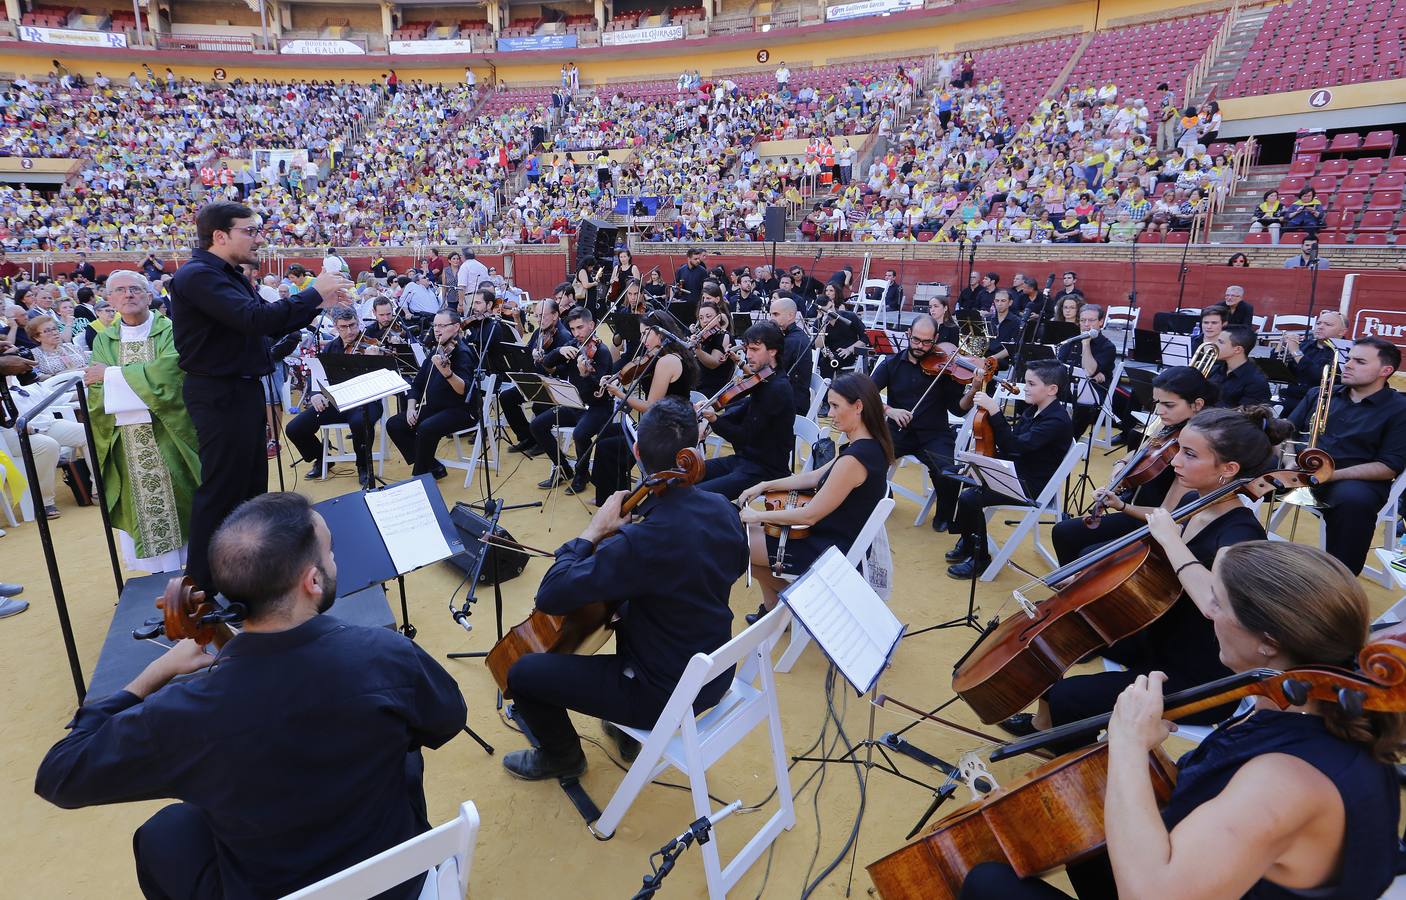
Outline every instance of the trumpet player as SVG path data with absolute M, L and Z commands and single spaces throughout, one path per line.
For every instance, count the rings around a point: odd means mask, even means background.
M 1331 362 L 1330 354 L 1336 355 L 1338 351 L 1332 341 L 1345 337 L 1347 326 L 1342 315 L 1335 311 L 1324 311 L 1318 315 L 1312 329 L 1313 340 L 1305 345 L 1303 339 L 1306 335 L 1285 331 L 1280 340 L 1285 363 L 1294 372 L 1295 380 L 1286 386 L 1281 394 L 1284 409 L 1293 410 L 1311 390 L 1319 385 L 1323 367 Z
M 1297 428 L 1315 433 L 1319 447 L 1334 458 L 1334 471 L 1325 484 L 1313 489 L 1326 523 L 1326 551 L 1357 575 L 1361 573 L 1375 532 L 1377 514 L 1387 500 L 1392 482 L 1406 467 L 1406 397 L 1388 386 L 1389 377 L 1400 368 L 1401 350 L 1380 337 L 1366 337 L 1355 341 L 1341 370 L 1341 383 L 1323 400 L 1319 386 L 1312 389 L 1289 417 Z

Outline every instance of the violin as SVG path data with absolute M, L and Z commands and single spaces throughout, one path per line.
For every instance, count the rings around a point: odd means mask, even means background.
M 508 687 L 508 671 L 517 660 L 528 653 L 593 654 L 607 641 L 615 612 L 605 601 L 590 602 L 562 616 L 548 614 L 536 609 L 523 621 L 512 627 L 488 653 L 485 662 L 504 697 L 510 700 L 512 695 Z M 694 484 L 703 479 L 706 468 L 704 458 L 696 449 L 690 447 L 677 451 L 674 468 L 650 474 L 621 504 L 621 515 L 629 515 L 649 496 L 657 495 L 679 485 Z
M 944 342 L 936 345 L 926 354 L 920 358 L 919 364 L 924 373 L 934 377 L 945 375 L 954 380 L 964 384 L 969 384 L 979 375 L 983 375 L 987 378 L 993 378 L 999 366 L 999 361 L 989 357 L 985 359 L 961 356 L 956 346 L 949 343 Z
M 916 840 L 866 866 L 880 897 L 955 900 L 969 871 L 982 862 L 1006 862 L 1023 878 L 1035 877 L 1098 851 L 1107 842 L 1103 816 L 1108 764 L 1107 743 L 1098 743 L 1064 754 L 941 819 Z M 1406 710 L 1406 643 L 1390 635 L 1367 644 L 1358 655 L 1358 672 L 1329 666 L 1304 666 L 1286 670 L 1254 669 L 1166 696 L 1163 719 L 1176 720 L 1251 696 L 1264 697 L 1282 709 L 1315 701 L 1339 704 L 1349 715 Z M 1095 736 L 1112 719 L 1109 713 L 1041 732 L 998 749 L 990 755 L 993 762 L 1060 742 Z M 1177 769 L 1160 747 L 1148 755 L 1153 787 L 1160 808 L 1170 799 Z
M 732 402 L 748 394 L 757 388 L 768 378 L 774 374 L 774 370 L 769 366 L 763 366 L 759 371 L 753 372 L 748 371 L 728 384 L 712 397 L 698 403 L 694 410 L 700 414 L 709 410 L 716 411 L 724 408 Z
M 596 392 L 596 397 L 603 397 L 607 392 L 607 381 L 620 386 L 631 385 L 650 369 L 665 347 L 661 344 L 622 366 L 614 375 L 603 379 Z
M 1134 489 L 1155 480 L 1165 471 L 1179 450 L 1178 436 L 1183 425 L 1178 425 L 1173 428 L 1156 434 L 1150 434 L 1140 447 L 1128 460 L 1104 490 L 1110 495 L 1130 488 Z M 1097 528 L 1106 509 L 1105 499 L 1097 499 L 1088 515 L 1082 520 L 1088 528 Z
M 192 578 L 183 576 L 170 578 L 162 596 L 155 604 L 162 612 L 161 616 L 148 622 L 132 633 L 135 639 L 149 639 L 163 634 L 174 641 L 190 638 L 203 647 L 212 644 L 219 650 L 236 633 L 224 619 L 227 615 L 214 602 L 207 600 L 205 592 L 197 589 Z
M 786 490 L 763 491 L 762 497 L 764 510 L 771 511 L 801 508 L 809 504 L 815 497 L 816 491 Z M 785 531 L 791 539 L 803 539 L 809 537 L 809 527 L 800 525 L 782 525 L 766 524 L 763 529 L 767 535 L 780 538 Z
M 984 723 L 994 724 L 1020 711 L 1051 688 L 1071 666 L 1083 658 L 1145 628 L 1169 610 L 1182 594 L 1181 584 L 1146 525 L 1013 592 L 1023 614 L 1010 616 L 984 633 L 954 668 L 953 687 Z M 1173 511 L 1173 521 L 1183 522 L 1196 513 L 1235 495 L 1258 499 L 1274 492 L 1316 485 L 1333 474 L 1333 460 L 1319 449 L 1306 449 L 1297 456 L 1297 468 L 1237 479 Z M 1039 583 L 1056 593 L 1036 605 L 1024 592 Z

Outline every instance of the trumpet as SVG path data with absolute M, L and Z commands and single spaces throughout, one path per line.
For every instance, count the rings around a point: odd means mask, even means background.
M 1202 343 L 1193 354 L 1188 364 L 1192 368 L 1199 372 L 1202 376 L 1208 378 L 1211 372 L 1219 358 L 1216 346 L 1210 343 Z

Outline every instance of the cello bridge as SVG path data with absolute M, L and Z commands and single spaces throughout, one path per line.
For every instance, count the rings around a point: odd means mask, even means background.
M 1039 616 L 1034 602 L 1027 597 L 1019 588 L 1011 593 L 1013 597 L 1024 614 L 1032 620 L 1037 620 Z

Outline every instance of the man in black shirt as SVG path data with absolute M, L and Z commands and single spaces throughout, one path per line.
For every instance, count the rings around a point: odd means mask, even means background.
M 790 459 L 794 444 L 794 422 L 793 401 L 789 383 L 778 368 L 784 344 L 782 333 L 773 322 L 760 322 L 750 327 L 743 336 L 747 362 L 754 372 L 771 371 L 767 378 L 746 396 L 728 405 L 720 415 L 710 410 L 701 414 L 712 424 L 712 430 L 731 444 L 734 455 L 707 459 L 705 480 L 698 484 L 699 489 L 719 493 L 733 501 L 747 488 L 760 482 L 784 477 L 790 474 Z
M 818 349 L 820 350 L 819 369 L 823 378 L 832 379 L 838 374 L 853 370 L 860 352 L 868 348 L 869 344 L 865 325 L 858 315 L 842 306 L 837 306 L 828 290 L 818 298 L 816 328 Z
M 1253 306 L 1244 300 L 1245 292 L 1243 286 L 1231 285 L 1225 288 L 1223 303 L 1228 309 L 1230 314 L 1226 322 L 1227 325 L 1241 325 L 1249 327 L 1253 326 Z
M 1228 308 L 1222 304 L 1214 304 L 1203 309 L 1200 315 L 1200 329 L 1193 337 L 1191 348 L 1193 353 L 1204 343 L 1213 343 L 1228 322 L 1230 314 Z
M 686 264 L 676 270 L 674 295 L 670 310 L 684 325 L 692 325 L 696 320 L 696 310 L 702 298 L 702 284 L 708 277 L 708 271 L 704 263 L 704 251 L 698 248 L 688 248 Z
M 752 314 L 761 312 L 765 310 L 765 298 L 755 290 L 755 282 L 750 274 L 741 274 L 738 280 L 738 288 L 729 294 L 727 299 L 731 312 Z
M 1227 325 L 1215 339 L 1219 362 L 1212 372 L 1209 380 L 1217 386 L 1220 393 L 1218 406 L 1230 408 L 1271 403 L 1271 389 L 1267 378 L 1249 356 L 1258 341 L 1253 330 L 1249 325 Z
M 875 368 L 872 378 L 879 391 L 887 390 L 885 414 L 890 423 L 895 458 L 915 454 L 927 469 L 935 492 L 934 530 L 945 532 L 950 529 L 959 491 L 959 483 L 947 476 L 947 470 L 954 465 L 955 431 L 948 418 L 949 413 L 961 416 L 966 413 L 959 404 L 964 390 L 962 384 L 953 378 L 942 377 L 935 381 L 921 369 L 921 361 L 936 347 L 936 322 L 929 315 L 920 315 L 910 326 L 908 347 L 902 354 L 886 357 Z
M 1108 391 L 1116 385 L 1109 384 L 1116 364 L 1117 348 L 1101 332 L 1105 316 L 1103 308 L 1095 304 L 1085 304 L 1079 311 L 1079 327 L 1083 337 L 1079 340 L 1062 344 L 1057 351 L 1057 361 L 1068 367 L 1077 367 L 1084 370 L 1086 376 L 1070 380 L 1071 396 L 1074 402 L 1073 423 L 1075 436 L 1082 435 L 1085 429 L 1096 421 Z M 1086 380 L 1093 394 L 1084 391 Z
M 1292 412 L 1308 393 L 1321 384 L 1324 366 L 1331 364 L 1339 353 L 1333 342 L 1344 337 L 1346 330 L 1345 322 L 1341 314 L 1335 311 L 1323 311 L 1318 315 L 1313 327 L 1312 341 L 1305 346 L 1302 342 L 1302 336 L 1296 332 L 1285 332 L 1283 336 L 1286 360 L 1294 374 L 1294 381 L 1283 388 L 1281 394 L 1283 409 Z
M 809 318 L 809 309 L 823 290 L 824 284 L 806 272 L 799 266 L 793 266 L 790 271 L 793 293 L 797 296 L 798 308 Z
M 560 320 L 555 300 L 543 300 L 537 304 L 538 328 L 528 339 L 527 345 L 533 356 L 533 369 L 536 374 L 556 376 L 567 361 L 561 354 L 563 348 L 575 344 L 570 331 Z M 532 435 L 528 419 L 523 410 L 523 396 L 514 385 L 499 394 L 498 402 L 517 441 L 509 451 L 523 453 L 530 458 L 546 452 L 546 448 L 538 444 Z M 533 407 L 533 416 L 546 411 L 549 407 L 538 404 Z
M 380 399 L 344 412 L 337 408 L 319 391 L 309 393 L 307 407 L 290 421 L 285 428 L 286 435 L 305 461 L 311 462 L 307 477 L 311 479 L 321 478 L 323 473 L 323 445 L 318 432 L 323 425 L 348 424 L 356 460 L 358 483 L 369 489 L 374 486 L 371 469 L 371 448 L 375 438 L 375 430 L 384 408 Z M 349 306 L 334 308 L 331 315 L 338 334 L 318 356 L 358 352 L 379 356 L 379 347 L 361 347 L 362 329 L 355 309 Z
M 811 401 L 810 392 L 811 377 L 814 371 L 814 360 L 811 349 L 813 338 L 799 325 L 795 301 L 782 297 L 771 300 L 770 317 L 783 334 L 784 346 L 780 364 L 781 370 L 790 383 L 796 415 L 807 415 Z
M 81 278 L 89 282 L 94 282 L 96 279 L 96 272 L 94 266 L 88 260 L 85 253 L 79 251 L 78 255 L 78 263 L 73 274 L 73 278 Z
M 1042 291 L 1031 276 L 1022 273 L 1015 275 L 1013 283 L 1017 295 L 1013 298 L 1016 313 L 1033 318 L 1046 318 L 1049 305 L 1046 291 Z
M 565 317 L 573 341 L 561 348 L 562 365 L 556 374 L 570 381 L 588 407 L 584 410 L 552 407 L 534 417 L 530 425 L 530 431 L 536 443 L 554 463 L 554 471 L 538 486 L 544 489 L 555 487 L 564 477 L 572 480 L 566 491 L 569 496 L 587 490 L 591 453 L 596 436 L 610 421 L 614 400 L 609 394 L 596 395 L 602 378 L 614 372 L 615 362 L 607 342 L 595 335 L 596 323 L 590 310 L 579 306 Z M 574 426 L 572 434 L 576 455 L 575 467 L 560 453 L 552 428 L 558 426 Z
M 1406 397 L 1388 386 L 1389 377 L 1400 368 L 1401 351 L 1383 338 L 1372 337 L 1356 340 L 1341 371 L 1342 384 L 1334 389 L 1326 425 L 1318 446 L 1333 457 L 1336 466 L 1329 481 L 1314 491 L 1328 506 L 1323 510 L 1327 537 L 1326 551 L 1355 573 L 1360 575 L 1377 528 L 1377 514 L 1387 500 L 1392 483 L 1406 467 Z M 1314 387 L 1289 417 L 1300 430 L 1306 430 L 1317 404 L 1319 393 Z
M 538 610 L 564 616 L 591 602 L 603 602 L 622 614 L 615 627 L 616 653 L 591 655 L 534 653 L 523 656 L 509 670 L 508 683 L 514 702 L 514 716 L 522 720 L 540 747 L 506 754 L 502 764 L 515 777 L 530 780 L 580 775 L 587 763 L 567 710 L 632 727 L 654 727 L 693 654 L 713 652 L 730 639 L 732 615 L 727 599 L 734 582 L 748 569 L 748 541 L 735 507 L 720 495 L 681 484 L 649 500 L 642 521 L 632 522 L 620 512 L 625 490 L 611 494 L 579 537 L 561 546 L 535 597 Z M 639 421 L 637 444 L 641 467 L 647 474 L 674 467 L 677 451 L 697 444 L 698 422 L 692 407 L 682 398 L 667 396 L 655 402 Z M 700 712 L 719 702 L 731 682 L 730 672 L 703 687 L 693 707 Z M 611 727 L 606 730 L 629 757 L 633 742 Z
M 887 311 L 901 311 L 904 301 L 904 290 L 897 278 L 897 273 L 893 270 L 886 270 L 884 275 L 885 285 L 883 297 L 884 307 Z
M 962 401 L 964 406 L 976 405 L 987 411 L 999 456 L 1013 461 L 1027 496 L 1033 499 L 1039 495 L 1062 463 L 1074 436 L 1073 426 L 1063 404 L 1057 399 L 1065 377 L 1064 368 L 1054 361 L 1043 360 L 1030 363 L 1024 380 L 1026 408 L 1015 424 L 1008 423 L 995 400 L 982 391 Z M 977 577 L 990 564 L 984 508 L 988 506 L 1014 502 L 1010 498 L 987 487 L 965 489 L 960 496 L 953 530 L 961 536 L 954 548 L 945 555 L 952 564 L 947 570 L 950 577 L 964 579 Z
M 211 540 L 213 585 L 248 610 L 242 628 L 215 657 L 187 638 L 156 659 L 123 690 L 80 707 L 68 735 L 51 749 L 37 771 L 35 793 L 63 808 L 175 798 L 138 829 L 133 840 L 138 883 L 147 898 L 281 897 L 427 831 L 421 747 L 440 748 L 464 727 L 467 709 L 455 679 L 414 643 L 390 629 L 349 625 L 325 613 L 336 598 L 336 566 L 328 527 L 304 496 L 274 492 L 246 502 L 232 513 Z M 419 875 L 380 896 L 418 898 L 424 878 Z M 172 684 L 172 678 L 208 668 L 207 674 Z
M 477 366 L 477 355 L 459 338 L 460 318 L 451 309 L 436 314 L 433 326 L 436 344 L 434 351 L 422 365 L 412 385 L 406 410 L 387 420 L 386 432 L 406 460 L 413 465 L 412 475 L 432 472 L 437 479 L 445 476 L 446 470 L 434 457 L 441 438 L 473 425 L 478 418 L 476 400 L 479 390 L 472 383 Z
M 969 274 L 969 285 L 962 289 L 958 296 L 955 309 L 959 311 L 972 308 L 977 308 L 977 295 L 981 288 L 982 273 L 973 269 Z
M 992 308 L 994 297 L 994 293 L 999 283 L 999 275 L 994 272 L 989 272 L 982 275 L 976 288 L 963 291 L 959 298 L 958 309 L 962 310 L 973 309 L 984 312 Z
M 293 332 L 311 323 L 320 311 L 344 299 L 352 284 L 340 274 L 323 272 L 310 287 L 285 300 L 266 302 L 239 269 L 240 264 L 258 265 L 257 252 L 263 241 L 261 221 L 247 205 L 216 201 L 201 208 L 196 219 L 199 246 L 172 279 L 170 311 L 174 340 L 186 376 L 182 394 L 198 436 L 202 483 L 196 491 L 190 518 L 187 572 L 202 589 L 211 585 L 206 557 L 209 539 L 225 516 L 241 502 L 267 491 L 268 463 L 265 429 L 265 392 L 259 380 L 273 371 L 269 338 Z
M 1077 274 L 1072 271 L 1065 271 L 1062 276 L 1062 287 L 1053 297 L 1050 307 L 1050 315 L 1054 315 L 1060 309 L 1060 305 L 1066 297 L 1071 296 L 1076 297 L 1081 307 L 1086 301 L 1085 295 L 1077 285 Z
M 998 289 L 995 293 L 993 300 L 994 315 L 986 320 L 994 335 L 987 349 L 987 355 L 998 359 L 1002 368 L 1007 365 L 1007 361 L 1012 357 L 1019 341 L 1021 326 L 1024 320 L 1022 316 L 1012 313 L 1012 297 L 1009 289 Z
M 766 264 L 757 266 L 754 270 L 756 289 L 764 298 L 768 298 L 779 289 L 779 280 L 772 266 Z

